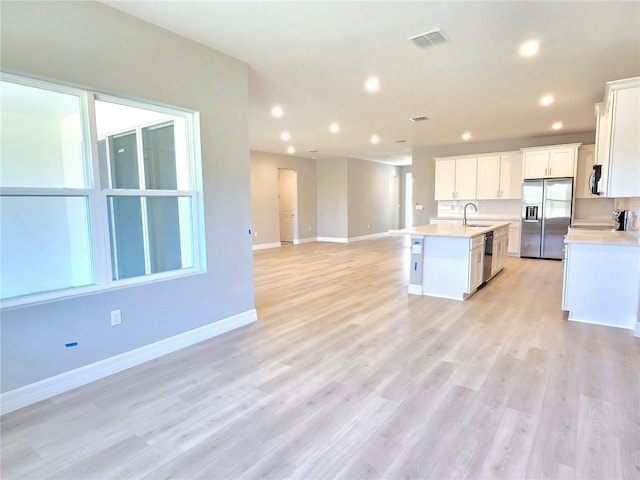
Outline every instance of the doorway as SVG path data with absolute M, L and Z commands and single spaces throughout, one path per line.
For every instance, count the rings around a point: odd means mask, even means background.
M 297 205 L 297 173 L 295 170 L 283 169 L 278 169 L 278 182 L 279 190 L 278 194 L 279 202 L 279 218 L 280 242 L 295 242 L 298 238 Z

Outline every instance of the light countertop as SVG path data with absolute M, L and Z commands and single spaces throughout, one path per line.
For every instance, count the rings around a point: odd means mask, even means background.
M 401 230 L 398 233 L 414 235 L 433 236 L 456 237 L 465 237 L 469 238 L 477 236 L 501 227 L 507 227 L 511 224 L 508 222 L 497 222 L 489 226 L 466 226 L 466 227 L 461 224 L 448 224 L 450 223 L 423 225 Z
M 580 229 L 570 229 L 565 239 L 565 243 L 588 244 L 632 246 L 640 247 L 640 236 L 638 231 L 616 231 L 598 230 Z

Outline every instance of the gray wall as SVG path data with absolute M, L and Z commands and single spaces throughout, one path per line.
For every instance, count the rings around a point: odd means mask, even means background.
M 15 309 L 1 312 L 1 391 L 6 391 L 131 350 L 254 308 L 250 222 L 247 67 L 244 63 L 94 2 L 11 3 L 3 1 L 1 23 L 1 55 L 3 68 L 66 81 L 106 91 L 192 109 L 200 112 L 208 273 Z M 122 310 L 122 326 L 110 327 L 109 311 Z M 65 348 L 64 343 L 78 341 L 76 348 Z
M 429 224 L 429 218 L 437 216 L 437 203 L 434 199 L 435 189 L 435 166 L 434 157 L 443 157 L 457 155 L 475 154 L 517 150 L 521 148 L 548 145 L 575 143 L 593 144 L 595 140 L 595 131 L 570 134 L 498 140 L 496 141 L 437 146 L 421 147 L 414 149 L 412 169 L 413 175 L 413 203 L 425 205 L 423 211 L 413 211 L 413 225 Z
M 391 204 L 397 205 L 398 198 L 390 199 L 389 190 L 389 180 L 391 176 L 397 175 L 397 167 L 385 164 L 357 159 L 348 158 L 348 236 L 351 238 L 383 232 L 387 232 L 391 227 L 391 219 L 390 212 Z
M 348 229 L 348 191 L 347 158 L 327 159 L 318 160 L 316 164 L 317 170 L 318 225 L 318 237 L 326 237 L 347 239 L 349 234 Z
M 317 237 L 317 196 L 316 161 L 289 156 L 256 151 L 250 151 L 251 177 L 251 199 L 252 223 L 254 234 L 253 245 L 275 243 L 280 242 L 279 221 L 278 188 L 278 169 L 283 168 L 297 171 L 298 227 L 298 239 L 313 238 Z
M 398 168 L 398 174 L 400 181 L 400 190 L 399 194 L 400 210 L 400 217 L 399 222 L 400 228 L 408 228 L 413 225 L 405 225 L 406 207 L 405 199 L 406 193 L 406 174 L 412 172 L 412 166 L 403 166 Z

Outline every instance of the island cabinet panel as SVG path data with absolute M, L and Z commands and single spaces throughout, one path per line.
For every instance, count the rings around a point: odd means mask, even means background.
M 469 293 L 470 265 L 470 239 L 463 237 L 451 237 L 427 236 L 424 241 L 423 294 L 447 298 L 462 300 L 465 293 Z

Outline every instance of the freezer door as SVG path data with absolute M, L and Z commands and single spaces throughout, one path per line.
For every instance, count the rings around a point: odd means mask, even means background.
M 564 178 L 560 179 L 551 179 L 545 180 L 543 205 L 542 246 L 541 257 L 549 259 L 563 259 L 564 253 L 564 239 L 570 225 L 572 204 L 573 182 L 572 178 Z
M 541 246 L 543 194 L 543 180 L 527 180 L 523 182 L 523 193 L 521 241 L 521 257 L 528 257 L 539 258 L 541 253 Z

